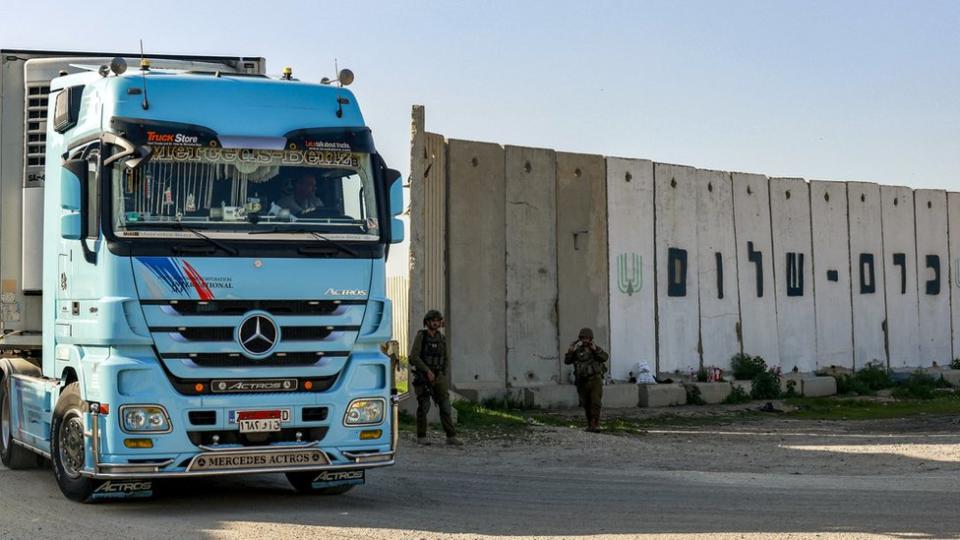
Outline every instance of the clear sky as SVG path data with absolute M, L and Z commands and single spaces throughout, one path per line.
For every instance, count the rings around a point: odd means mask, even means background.
M 452 137 L 655 160 L 707 168 L 831 180 L 859 180 L 928 188 L 957 189 L 960 182 L 960 1 L 533 1 L 389 2 L 265 1 L 65 2 L 4 0 L 0 29 L 0 48 L 135 51 L 141 38 L 147 52 L 265 56 L 272 74 L 289 64 L 303 81 L 334 75 L 334 60 L 356 72 L 354 90 L 388 164 L 406 173 L 409 169 L 409 124 L 411 104 L 425 104 L 428 130 Z M 401 257 L 390 257 L 393 272 L 404 265 Z

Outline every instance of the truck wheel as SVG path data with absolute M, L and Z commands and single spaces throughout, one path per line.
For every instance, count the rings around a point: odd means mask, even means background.
M 287 479 L 292 486 L 300 493 L 317 495 L 341 495 L 347 493 L 356 486 L 348 485 L 320 488 L 314 488 L 312 485 L 313 481 L 320 472 L 314 471 L 312 472 L 297 472 L 285 473 Z
M 0 462 L 9 469 L 18 470 L 33 468 L 38 466 L 41 457 L 18 445 L 13 442 L 10 400 L 10 395 L 12 379 L 0 383 Z
M 67 498 L 79 502 L 86 502 L 94 491 L 96 482 L 79 474 L 84 467 L 86 442 L 84 435 L 85 429 L 79 383 L 72 383 L 66 387 L 60 396 L 55 408 L 51 426 L 51 459 L 55 475 L 60 489 Z

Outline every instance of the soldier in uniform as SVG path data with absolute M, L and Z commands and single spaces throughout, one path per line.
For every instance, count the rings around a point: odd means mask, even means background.
M 450 363 L 448 347 L 444 336 L 439 330 L 443 324 L 443 316 L 438 310 L 430 310 L 423 319 L 424 327 L 417 334 L 411 348 L 409 360 L 414 370 L 414 389 L 418 404 L 417 413 L 417 443 L 422 444 L 430 444 L 427 435 L 427 417 L 431 404 L 431 398 L 438 408 L 442 425 L 447 437 L 447 444 L 459 446 L 463 444 L 456 437 L 456 431 L 452 418 L 452 410 L 449 398 L 449 373 Z
M 578 339 L 570 347 L 565 355 L 564 364 L 573 364 L 577 388 L 581 404 L 584 408 L 588 424 L 587 431 L 595 432 L 600 430 L 600 420 L 603 386 L 603 378 L 607 370 L 606 363 L 610 355 L 593 342 L 594 335 L 592 329 L 584 328 L 579 331 Z

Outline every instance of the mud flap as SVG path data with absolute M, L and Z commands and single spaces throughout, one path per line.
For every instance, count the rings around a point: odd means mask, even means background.
M 140 499 L 152 497 L 154 494 L 154 486 L 152 480 L 106 480 L 99 483 L 90 496 L 90 501 L 113 499 Z
M 335 487 L 361 485 L 365 484 L 365 470 L 359 470 L 333 471 L 322 471 L 314 478 L 311 487 L 315 489 L 331 488 Z

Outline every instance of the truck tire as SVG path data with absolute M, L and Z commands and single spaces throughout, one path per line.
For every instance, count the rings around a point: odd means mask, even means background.
M 12 413 L 10 405 L 10 397 L 12 379 L 0 380 L 0 462 L 9 469 L 16 470 L 30 469 L 38 466 L 40 462 L 40 456 L 20 446 L 16 445 L 13 441 L 12 425 L 11 421 Z
M 311 485 L 318 474 L 317 470 L 312 472 L 297 472 L 285 473 L 288 482 L 299 492 L 305 494 L 334 496 L 345 494 L 351 490 L 356 486 L 352 485 L 337 486 L 324 488 L 315 488 Z
M 67 498 L 79 502 L 88 502 L 98 482 L 78 474 L 85 464 L 85 442 L 82 403 L 79 384 L 75 382 L 67 386 L 61 394 L 55 408 L 51 425 L 51 456 L 52 466 L 60 489 Z

